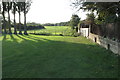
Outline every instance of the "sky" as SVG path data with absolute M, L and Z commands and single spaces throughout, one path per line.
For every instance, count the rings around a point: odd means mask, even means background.
M 78 10 L 73 9 L 73 7 L 69 5 L 71 5 L 71 0 L 32 0 L 32 4 L 30 9 L 28 13 L 27 14 L 27 22 L 34 22 L 43 24 L 44 23 L 56 23 L 69 21 L 71 18 L 72 14 L 78 14 L 81 19 L 85 19 L 85 15 L 86 13 L 82 11 L 76 12 Z M 22 20 L 24 19 L 23 17 L 23 13 L 22 16 Z M 18 20 L 18 14 L 17 16 L 17 22 Z

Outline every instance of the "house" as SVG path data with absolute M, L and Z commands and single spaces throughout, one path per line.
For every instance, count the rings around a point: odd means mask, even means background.
M 82 36 L 87 37 L 89 36 L 90 29 L 88 24 L 85 24 L 83 21 L 82 23 L 78 25 L 78 34 L 79 32 Z

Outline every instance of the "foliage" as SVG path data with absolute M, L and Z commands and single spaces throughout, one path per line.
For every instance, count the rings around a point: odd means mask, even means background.
M 113 2 L 115 3 L 111 2 L 106 3 L 104 2 L 86 2 L 83 0 L 75 0 L 75 2 L 73 2 L 73 4 L 75 7 L 79 7 L 79 9 L 82 9 L 86 11 L 92 11 L 90 12 L 97 11 L 98 16 L 98 20 L 102 21 L 103 22 L 109 23 L 110 22 L 115 22 L 119 20 L 117 20 L 120 16 L 120 2 Z M 111 18 L 113 19 L 110 19 Z
M 23 25 L 24 29 L 24 34 L 28 35 L 27 34 L 26 21 L 26 15 L 30 8 L 31 4 L 31 0 L 25 0 L 25 2 L 18 2 L 15 0 L 14 0 L 7 2 L 3 2 L 1 3 L 2 9 L 3 23 L 3 27 L 5 35 L 7 33 L 6 29 L 7 31 L 7 26 L 9 30 L 9 34 L 12 34 L 11 27 L 11 19 L 10 16 L 11 18 L 10 12 L 12 12 L 14 16 L 14 24 L 13 23 L 12 25 L 14 25 L 14 30 L 14 34 L 17 34 L 17 29 L 15 16 L 17 15 L 15 15 L 17 11 L 19 14 L 19 24 L 21 24 L 21 12 L 25 13 L 24 14 L 24 27 Z M 22 34 L 21 25 L 17 25 L 19 26 L 19 33 Z M 6 20 L 6 15 L 5 15 L 7 11 L 8 15 L 8 20 Z M 6 24 L 6 21 L 8 21 L 8 24 Z
M 29 22 L 28 21 L 27 26 L 42 26 L 42 24 L 33 22 Z
M 78 15 L 72 15 L 70 22 L 70 26 L 72 27 L 73 30 L 77 25 L 78 27 L 78 23 L 80 22 L 80 19 Z
M 28 30 L 41 29 L 45 29 L 45 27 L 40 24 L 34 23 L 27 23 L 27 30 Z M 16 25 L 18 30 L 19 30 L 19 25 L 21 25 L 21 30 L 24 30 L 24 24 L 20 23 L 22 24 L 17 23 Z
M 81 35 L 77 32 L 75 32 L 77 31 L 72 29 L 71 32 L 71 36 L 77 37 Z
M 89 13 L 91 14 L 87 14 L 86 23 L 87 24 L 94 24 L 94 22 L 95 18 L 94 13 Z
M 72 4 L 75 6 L 80 8 L 78 9 L 81 9 L 85 11 L 96 12 L 97 14 L 96 20 L 95 18 L 94 20 L 92 21 L 96 23 L 93 25 L 91 25 L 91 31 L 92 33 L 96 33 L 101 36 L 105 36 L 105 37 L 119 41 L 120 39 L 119 34 L 119 30 L 120 30 L 118 26 L 119 26 L 120 22 L 120 2 L 113 2 L 115 3 L 111 2 L 106 2 L 108 3 L 104 2 L 86 2 L 83 0 L 74 0 L 76 1 Z M 89 23 L 89 20 L 88 21 Z
M 55 23 L 56 26 L 69 26 L 70 21 L 66 22 Z
M 42 25 L 46 26 L 69 26 L 69 20 L 68 22 L 64 22 L 56 23 L 46 23 Z
M 55 24 L 53 23 L 46 23 L 42 25 L 46 26 L 55 26 Z
M 98 25 L 105 23 L 101 21 L 97 18 L 95 20 L 95 24 L 99 24 Z

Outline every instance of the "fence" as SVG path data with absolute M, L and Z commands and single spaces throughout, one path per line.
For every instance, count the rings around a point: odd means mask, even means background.
M 110 23 L 99 25 L 93 25 L 91 28 L 91 33 L 99 35 L 106 38 L 106 37 L 110 39 L 119 41 L 120 43 L 120 22 L 115 22 L 117 23 Z

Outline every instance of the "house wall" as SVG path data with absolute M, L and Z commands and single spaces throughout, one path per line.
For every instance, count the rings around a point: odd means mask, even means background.
M 89 36 L 89 28 L 80 28 L 80 30 L 78 30 L 78 34 L 79 32 L 82 36 L 87 37 Z

